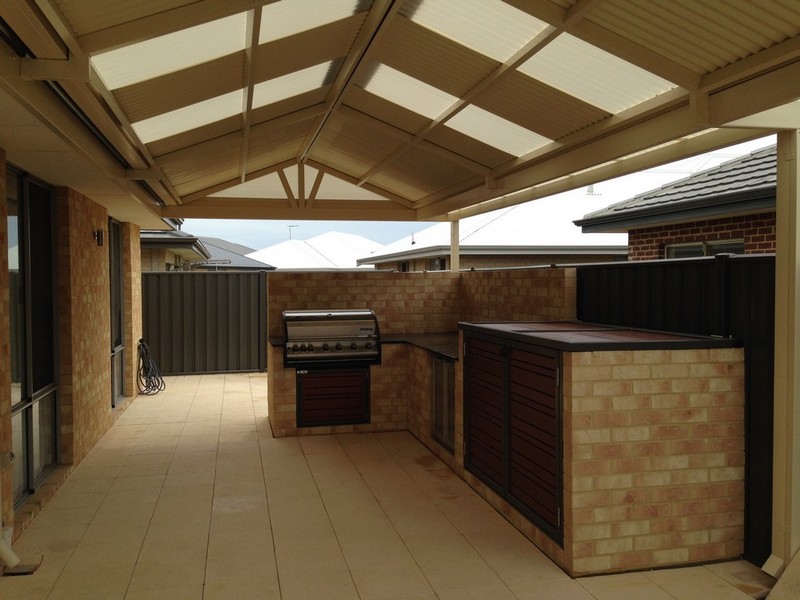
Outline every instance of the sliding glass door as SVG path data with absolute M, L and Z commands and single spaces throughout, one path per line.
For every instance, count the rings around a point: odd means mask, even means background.
M 7 176 L 8 242 L 10 314 L 10 341 L 12 420 L 12 445 L 15 456 L 13 474 L 14 500 L 19 503 L 38 485 L 57 460 L 57 402 L 55 308 L 55 261 L 53 228 L 54 224 L 52 194 L 50 188 L 9 168 Z

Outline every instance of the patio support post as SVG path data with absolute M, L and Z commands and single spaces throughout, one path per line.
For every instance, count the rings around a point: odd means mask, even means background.
M 459 228 L 460 220 L 451 221 L 450 234 L 450 258 L 451 272 L 459 273 L 460 267 Z
M 800 173 L 798 169 L 798 149 L 800 145 L 800 130 L 779 132 L 777 145 L 776 234 L 776 267 L 774 401 L 774 445 L 772 539 L 772 555 L 762 569 L 776 576 L 781 573 L 800 548 L 800 272 L 800 211 L 798 207 L 798 193 L 800 189 Z

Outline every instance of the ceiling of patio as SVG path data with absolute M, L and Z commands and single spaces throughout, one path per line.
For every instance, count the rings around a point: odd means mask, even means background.
M 780 128 L 800 128 L 800 4 L 793 0 L 505 0 L 102 0 L 20 0 L 0 5 L 0 146 L 8 150 L 8 160 L 55 184 L 73 186 L 128 220 L 148 222 L 188 217 L 347 220 L 448 220 L 522 202 L 752 138 Z

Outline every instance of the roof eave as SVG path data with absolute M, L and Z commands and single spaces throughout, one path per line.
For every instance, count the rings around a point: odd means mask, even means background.
M 575 225 L 581 227 L 583 233 L 599 233 L 626 232 L 632 229 L 734 215 L 752 214 L 775 209 L 775 186 L 763 190 L 757 195 L 750 193 L 744 198 L 740 195 L 732 195 L 721 197 L 707 198 L 694 202 L 684 203 L 680 206 L 670 205 L 623 211 L 617 214 L 608 214 L 590 218 L 586 218 L 573 221 Z

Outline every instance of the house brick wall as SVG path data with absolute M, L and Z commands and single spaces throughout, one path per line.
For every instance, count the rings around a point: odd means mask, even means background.
M 8 256 L 7 188 L 5 151 L 0 149 L 0 220 L 0 452 L 6 453 L 12 450 L 11 417 L 11 405 L 10 318 Z M 0 526 L 13 523 L 13 492 L 12 469 L 8 467 L 0 471 Z
M 725 349 L 569 353 L 564 355 L 564 498 L 565 532 L 564 565 L 573 575 L 626 570 L 727 559 L 742 555 L 744 536 L 744 387 L 743 350 Z
M 409 332 L 430 332 L 455 331 L 460 313 L 460 301 L 458 293 L 459 275 L 448 272 L 416 273 L 351 272 L 268 272 L 268 320 L 269 336 L 280 337 L 284 336 L 281 313 L 284 309 L 298 310 L 322 308 L 372 308 L 376 314 L 382 335 Z
M 142 263 L 140 245 L 140 227 L 131 223 L 121 223 L 122 235 L 124 315 L 125 367 L 123 389 L 124 395 L 130 397 L 137 395 L 138 340 L 143 336 L 141 281 Z
M 462 305 L 461 320 L 474 322 L 487 321 L 526 320 L 559 320 L 576 318 L 576 270 L 572 268 L 539 268 L 505 271 L 481 271 L 461 273 L 461 287 Z
M 745 254 L 766 253 L 775 253 L 775 239 L 776 213 L 772 211 L 751 215 L 734 216 L 687 223 L 635 229 L 629 231 L 629 260 L 652 260 L 665 258 L 665 249 L 667 245 L 708 241 L 717 241 L 743 239 L 745 246 Z
M 111 424 L 110 337 L 110 283 L 108 246 L 98 247 L 93 236 L 93 231 L 102 230 L 108 240 L 108 215 L 106 209 L 73 190 L 57 187 L 55 194 L 58 287 L 57 291 L 59 352 L 60 444 L 62 462 L 77 464 Z

